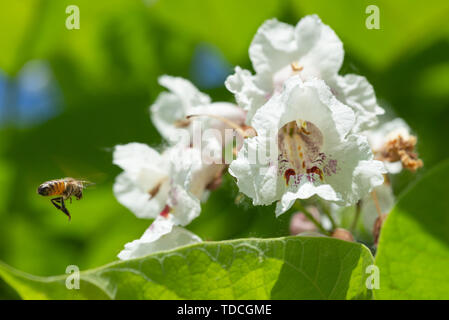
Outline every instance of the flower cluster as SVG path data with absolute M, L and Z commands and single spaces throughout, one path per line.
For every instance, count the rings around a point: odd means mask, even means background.
M 120 259 L 130 259 L 160 250 L 169 249 L 180 245 L 201 241 L 200 238 L 182 227 L 188 224 L 201 213 L 200 201 L 206 199 L 208 192 L 218 186 L 223 172 L 226 166 L 222 163 L 221 154 L 222 147 L 226 142 L 222 134 L 228 126 L 239 126 L 244 123 L 245 113 L 235 105 L 228 103 L 212 103 L 208 96 L 200 92 L 188 81 L 181 78 L 162 76 L 159 80 L 160 84 L 172 91 L 161 93 L 150 109 L 154 125 L 170 145 L 161 153 L 142 143 L 133 143 L 115 146 L 112 162 L 124 170 L 116 179 L 114 186 L 114 193 L 119 202 L 128 208 L 139 218 L 155 219 L 141 238 L 125 245 L 125 249 L 119 255 Z M 204 147 L 195 147 L 191 138 L 194 134 L 195 128 L 199 128 L 200 138 L 202 132 L 213 132 L 202 139 L 206 141 Z
M 155 219 L 141 238 L 125 245 L 125 249 L 119 255 L 119 259 L 128 259 L 202 240 L 184 227 L 200 214 L 202 201 L 206 199 L 208 192 L 219 186 L 221 177 L 227 170 L 235 179 L 240 192 L 251 198 L 254 205 L 269 205 L 276 202 L 275 214 L 279 215 L 290 209 L 298 200 L 317 199 L 335 212 L 349 205 L 367 206 L 377 194 L 392 194 L 386 174 L 397 173 L 403 168 L 414 171 L 423 165 L 415 152 L 416 138 L 400 118 L 379 127 L 378 116 L 385 112 L 377 103 L 374 90 L 365 77 L 353 74 L 339 75 L 344 56 L 343 44 L 333 30 L 314 14 L 300 20 L 295 27 L 273 19 L 267 21 L 259 28 L 250 45 L 249 56 L 256 74 L 238 67 L 225 83 L 228 90 L 234 94 L 237 104 L 211 101 L 210 97 L 199 91 L 187 80 L 169 76 L 159 77 L 159 83 L 170 91 L 160 94 L 150 109 L 153 123 L 169 146 L 160 153 L 147 145 L 136 143 L 116 146 L 114 153 L 114 163 L 124 170 L 116 179 L 114 192 L 118 200 L 140 218 Z M 296 217 L 294 230 L 313 230 L 313 226 L 303 214 Z M 308 217 L 319 223 L 320 213 L 316 210 Z M 335 234 L 345 232 L 331 225 Z M 231 154 L 231 161 L 226 161 L 224 154 Z M 377 210 L 384 199 L 375 203 Z

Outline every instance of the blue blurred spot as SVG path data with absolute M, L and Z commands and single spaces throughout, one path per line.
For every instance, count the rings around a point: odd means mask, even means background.
M 10 124 L 21 127 L 35 125 L 43 122 L 57 115 L 60 111 L 60 101 L 61 95 L 52 75 L 51 71 L 47 63 L 40 61 L 30 61 L 24 66 L 15 79 L 11 79 L 4 74 L 0 74 L 0 125 Z
M 207 44 L 201 44 L 196 47 L 192 60 L 191 71 L 191 77 L 194 83 L 201 89 L 211 89 L 223 86 L 226 78 L 232 71 L 232 67 L 225 59 L 221 52 L 216 48 Z
M 6 97 L 6 77 L 4 73 L 0 70 L 0 126 L 5 120 L 7 115 L 5 103 L 2 103 L 5 101 Z

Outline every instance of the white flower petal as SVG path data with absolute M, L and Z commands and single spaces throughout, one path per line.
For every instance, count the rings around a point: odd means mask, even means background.
M 200 105 L 212 103 L 209 96 L 201 92 L 189 81 L 183 78 L 179 77 L 175 77 L 164 75 L 159 78 L 159 83 L 163 86 L 168 89 L 182 101 L 184 106 Z
M 284 194 L 282 196 L 281 200 L 277 202 L 276 207 L 275 213 L 277 217 L 291 208 L 297 199 L 307 199 L 315 195 L 316 195 L 327 201 L 341 201 L 340 197 L 329 184 L 321 184 L 311 183 L 305 180 L 298 186 L 297 191 L 288 191 Z
M 374 90 L 370 83 L 366 79 L 365 77 L 352 74 L 350 74 L 343 76 L 336 76 L 335 78 L 328 81 L 328 85 L 334 90 L 337 97 L 340 101 L 352 108 L 356 116 L 356 123 L 353 129 L 353 132 L 360 132 L 376 126 L 378 122 L 377 116 L 384 114 L 384 110 L 379 106 L 378 106 Z
M 342 197 L 341 205 L 350 205 L 354 204 L 360 199 L 367 194 L 376 186 L 381 185 L 384 181 L 383 173 L 387 173 L 382 161 L 373 160 L 373 155 L 368 143 L 366 137 L 359 135 L 349 135 L 347 143 L 336 146 L 328 151 L 337 159 L 341 159 L 338 166 L 339 174 L 327 177 L 327 180 Z
M 294 36 L 294 27 L 288 24 L 280 22 L 275 19 L 271 19 L 264 22 L 258 30 L 251 43 L 249 50 L 249 56 L 257 73 L 272 73 L 290 63 L 294 57 L 293 54 L 297 48 Z
M 153 123 L 163 137 L 171 143 L 176 143 L 183 139 L 187 139 L 188 133 L 185 128 L 177 126 L 178 121 L 183 121 L 191 108 L 211 103 L 210 97 L 200 92 L 192 83 L 185 79 L 178 77 L 173 77 L 165 75 L 159 78 L 159 83 L 172 92 L 162 92 L 158 97 L 155 102 L 150 108 Z
M 171 215 L 173 215 L 173 221 L 176 225 L 180 225 L 184 226 L 190 223 L 194 219 L 199 216 L 201 209 L 200 204 L 200 200 L 191 193 L 185 189 L 178 185 L 172 185 L 169 194 L 168 204 L 171 208 Z
M 182 139 L 189 133 L 184 128 L 180 128 L 174 125 L 186 116 L 186 111 L 180 98 L 172 93 L 162 92 L 151 107 L 152 122 L 163 138 L 173 144 L 183 140 Z
M 237 66 L 235 69 L 235 73 L 231 75 L 226 79 L 225 84 L 227 89 L 234 94 L 238 105 L 244 109 L 247 113 L 246 123 L 249 124 L 251 120 L 258 108 L 266 102 L 267 98 L 267 93 L 256 85 L 254 77 L 248 70 L 244 70 Z
M 300 20 L 295 29 L 295 37 L 298 49 L 297 54 L 300 57 L 297 64 L 304 67 L 302 74 L 306 77 L 318 76 L 326 81 L 336 74 L 337 74 L 343 62 L 344 54 L 343 45 L 341 41 L 332 29 L 328 26 L 322 23 L 321 19 L 316 15 L 309 15 Z
M 198 216 L 201 210 L 200 203 L 201 193 L 194 194 L 191 189 L 193 180 L 196 180 L 199 173 L 204 169 L 202 165 L 200 151 L 192 148 L 186 148 L 181 145 L 177 145 L 168 149 L 164 152 L 170 164 L 170 183 L 167 204 L 170 208 L 170 212 L 173 216 L 173 220 L 176 225 L 186 225 Z M 195 182 L 207 184 L 207 181 L 199 180 Z
M 141 168 L 147 168 L 152 169 L 156 172 L 160 172 L 162 174 L 167 172 L 167 167 L 166 163 L 161 155 L 155 150 L 144 144 L 140 143 L 130 143 L 125 145 L 119 145 L 115 146 L 113 156 L 113 163 L 129 173 L 135 175 L 140 173 Z
M 152 198 L 148 191 L 139 186 L 136 182 L 126 171 L 118 175 L 113 187 L 114 194 L 118 201 L 132 212 L 139 218 L 152 219 L 156 218 L 165 207 L 168 197 L 168 183 L 163 184 L 156 196 Z
M 198 236 L 183 228 L 175 226 L 173 222 L 169 219 L 161 217 L 158 217 L 153 223 L 145 232 L 140 239 L 131 242 L 126 244 L 124 249 L 118 255 L 119 259 L 126 260 L 142 257 L 155 252 L 170 250 L 182 246 L 197 243 L 202 241 Z
M 164 153 L 169 164 L 170 168 L 170 176 L 172 183 L 179 185 L 184 188 L 188 188 L 191 182 L 192 176 L 192 172 L 201 168 L 201 155 L 200 151 L 193 148 L 185 147 L 181 145 L 177 145 L 167 149 Z
M 391 162 L 385 161 L 384 163 L 385 167 L 388 172 L 389 173 L 393 174 L 397 174 L 401 172 L 403 168 L 402 163 L 401 161 Z
M 342 64 L 344 53 L 343 46 L 340 40 L 333 30 L 328 26 L 323 24 L 318 16 L 314 15 L 309 15 L 300 20 L 296 27 L 280 22 L 275 19 L 268 20 L 259 28 L 250 46 L 249 53 L 254 68 L 258 74 L 272 74 L 295 62 L 304 69 L 300 73 L 307 79 L 315 77 L 319 77 L 326 80 L 337 74 Z
M 257 154 L 258 150 L 262 148 L 265 144 L 259 142 L 261 141 L 259 137 L 245 139 L 245 142 L 236 159 L 232 161 L 228 170 L 231 175 L 237 178 L 237 184 L 241 192 L 253 199 L 253 205 L 268 205 L 280 198 L 281 190 L 277 182 L 278 176 L 278 167 L 273 163 L 272 165 L 268 164 L 255 162 L 246 155 L 251 154 Z

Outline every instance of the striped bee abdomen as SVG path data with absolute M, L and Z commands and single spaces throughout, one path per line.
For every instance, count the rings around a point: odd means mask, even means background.
M 51 180 L 53 181 L 48 181 L 40 185 L 37 191 L 40 195 L 46 196 L 61 195 L 64 193 L 66 186 L 65 182 L 62 180 Z
M 55 180 L 49 182 L 50 190 L 50 196 L 53 195 L 62 195 L 64 192 L 66 187 L 65 186 L 65 182 L 61 180 Z

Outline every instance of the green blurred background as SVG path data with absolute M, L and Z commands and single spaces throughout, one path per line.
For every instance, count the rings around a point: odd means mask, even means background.
M 157 77 L 162 74 L 186 77 L 215 100 L 234 101 L 222 84 L 235 64 L 251 69 L 248 53 L 249 44 L 258 27 L 269 17 L 294 24 L 304 15 L 315 13 L 341 37 L 346 53 L 342 74 L 351 72 L 365 75 L 373 85 L 380 103 L 392 115 L 403 117 L 418 135 L 419 152 L 426 166 L 415 176 L 405 172 L 394 178 L 394 190 L 397 195 L 411 182 L 448 156 L 449 116 L 449 2 L 445 0 L 322 1 L 224 0 L 81 1 L 73 0 L 2 0 L 0 6 L 0 259 L 16 268 L 37 275 L 63 274 L 67 265 L 74 264 L 83 269 L 99 266 L 114 260 L 125 243 L 140 237 L 151 222 L 138 219 L 116 201 L 112 193 L 112 184 L 120 169 L 111 164 L 113 145 L 135 141 L 146 143 L 156 148 L 163 148 L 163 142 L 150 121 L 148 107 L 162 89 L 157 85 Z M 248 199 L 236 204 L 237 190 L 231 179 L 227 176 L 222 188 L 212 194 L 200 217 L 187 227 L 207 241 L 243 237 L 266 237 L 287 235 L 291 212 L 275 219 L 272 206 L 252 208 Z M 68 205 L 73 217 L 71 222 L 51 205 L 49 199 L 36 195 L 36 188 L 44 181 L 68 176 L 87 179 L 97 184 L 85 192 L 84 200 Z M 66 6 L 74 4 L 80 7 L 80 30 L 66 30 Z M 367 30 L 365 8 L 373 3 L 380 8 L 380 30 Z M 1 289 L 0 297 L 8 297 L 9 293 Z

